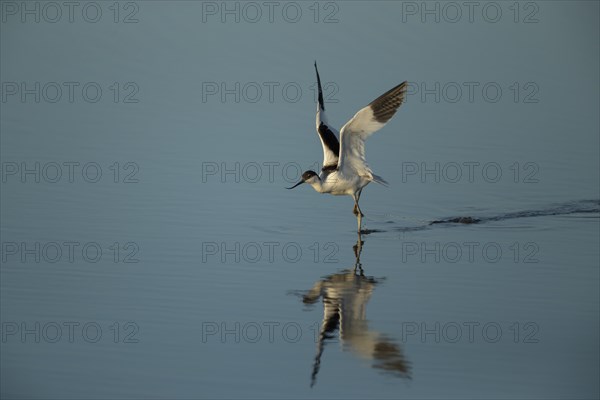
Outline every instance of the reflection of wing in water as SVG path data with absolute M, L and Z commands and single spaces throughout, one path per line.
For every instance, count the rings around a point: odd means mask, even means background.
M 360 254 L 363 242 L 359 239 L 355 246 L 356 264 L 354 270 L 346 270 L 336 274 L 330 275 L 316 282 L 312 289 L 303 296 L 303 303 L 308 304 L 313 304 L 323 297 L 324 312 L 311 379 L 311 387 L 315 384 L 326 342 L 335 338 L 336 331 L 339 331 L 339 336 L 344 348 L 366 359 L 373 360 L 373 367 L 400 377 L 410 378 L 410 368 L 403 355 L 400 347 L 381 333 L 369 330 L 366 315 L 366 306 L 376 285 L 380 282 L 372 277 L 365 276 L 360 263 Z

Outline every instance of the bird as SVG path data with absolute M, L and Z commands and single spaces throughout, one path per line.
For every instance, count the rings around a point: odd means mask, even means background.
M 353 213 L 357 216 L 358 232 L 361 232 L 363 214 L 359 206 L 362 189 L 373 181 L 387 187 L 388 183 L 383 178 L 373 173 L 366 162 L 365 153 L 365 142 L 367 138 L 387 124 L 405 100 L 407 88 L 407 80 L 389 90 L 358 111 L 341 129 L 339 134 L 329 123 L 325 113 L 325 107 L 320 77 L 316 60 L 314 64 L 318 86 L 318 97 L 316 119 L 316 129 L 320 139 L 324 155 L 323 164 L 320 174 L 310 170 L 303 172 L 301 179 L 298 183 L 286 189 L 292 189 L 304 183 L 309 184 L 316 192 L 334 195 L 350 195 L 354 201 Z

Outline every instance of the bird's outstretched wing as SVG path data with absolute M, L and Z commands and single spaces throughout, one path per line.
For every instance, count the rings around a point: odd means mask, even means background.
M 407 88 L 407 82 L 405 81 L 385 93 L 357 112 L 341 129 L 341 142 L 340 155 L 338 167 L 342 174 L 356 174 L 360 176 L 364 176 L 376 181 L 380 181 L 379 177 L 373 175 L 366 162 L 364 144 L 366 139 L 375 132 L 383 127 L 393 116 L 399 107 L 404 101 Z
M 339 144 L 337 131 L 328 124 L 325 112 L 324 102 L 320 78 L 316 62 L 314 63 L 317 77 L 318 91 L 318 100 L 316 118 L 316 129 L 321 141 L 324 155 L 323 164 L 323 170 L 334 169 L 338 167 L 339 153 Z

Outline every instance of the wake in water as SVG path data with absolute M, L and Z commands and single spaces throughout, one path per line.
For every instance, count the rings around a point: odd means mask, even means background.
M 422 225 L 407 227 L 403 227 L 395 228 L 396 231 L 411 231 L 427 229 L 436 224 L 477 224 L 495 221 L 501 221 L 511 219 L 562 215 L 577 214 L 600 213 L 600 200 L 581 200 L 558 204 L 549 208 L 511 212 L 497 215 L 487 216 L 459 216 L 440 219 L 432 221 L 423 221 Z M 378 232 L 383 232 L 383 230 L 371 229 L 373 230 L 363 230 L 362 233 L 367 234 Z

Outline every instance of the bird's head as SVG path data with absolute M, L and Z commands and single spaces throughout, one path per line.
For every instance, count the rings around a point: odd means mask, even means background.
M 311 186 L 321 181 L 317 173 L 311 170 L 308 170 L 302 174 L 301 180 L 298 183 L 291 187 L 287 188 L 288 189 L 292 189 L 304 183 L 307 183 L 311 185 Z

